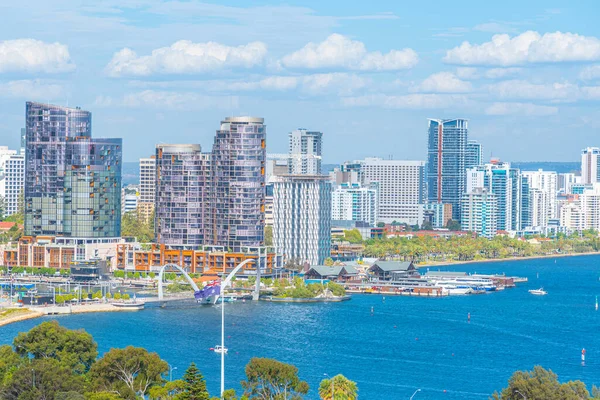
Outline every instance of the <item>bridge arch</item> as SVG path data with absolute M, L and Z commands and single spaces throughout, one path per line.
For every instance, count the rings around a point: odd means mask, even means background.
M 175 264 L 167 264 L 162 266 L 159 273 L 158 292 L 158 296 L 159 300 L 163 300 L 163 280 L 164 272 L 167 267 L 174 268 L 180 271 L 193 288 L 195 292 L 199 292 L 199 288 L 189 275 L 179 266 Z

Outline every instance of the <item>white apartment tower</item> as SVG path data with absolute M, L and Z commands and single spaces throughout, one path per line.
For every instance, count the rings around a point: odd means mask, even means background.
M 145 203 L 155 203 L 156 175 L 156 160 L 154 156 L 149 158 L 140 158 L 139 169 L 140 178 L 139 187 L 139 192 L 140 194 L 139 201 Z
M 289 174 L 295 174 L 318 175 L 321 173 L 322 132 L 310 131 L 303 129 L 299 129 L 289 133 L 289 149 L 288 170 Z
M 535 171 L 523 171 L 522 175 L 527 178 L 529 182 L 531 204 L 530 202 L 531 218 L 531 225 L 534 227 L 542 227 L 547 226 L 549 220 L 557 218 L 556 204 L 557 200 L 557 173 L 552 171 L 545 171 L 541 170 Z
M 497 234 L 497 196 L 486 189 L 482 188 L 475 188 L 473 191 L 463 194 L 461 200 L 461 225 L 463 230 L 476 233 L 480 236 L 491 238 Z
M 24 189 L 25 167 L 25 156 L 14 150 L 10 150 L 5 146 L 0 146 L 0 195 L 4 200 L 5 208 L 3 212 L 3 216 L 9 216 L 15 214 L 19 211 L 19 198 L 22 194 Z
M 584 189 L 582 193 L 574 196 L 574 200 L 561 207 L 560 212 L 560 225 L 578 231 L 590 229 L 600 230 L 600 183 L 595 183 L 589 188 Z
M 582 150 L 581 164 L 581 168 L 582 184 L 588 184 L 595 183 L 600 181 L 600 148 L 596 147 L 589 147 Z
M 285 175 L 275 178 L 273 185 L 273 244 L 279 253 L 283 254 L 287 261 L 302 265 L 307 262 L 311 265 L 322 265 L 325 259 L 330 257 L 331 245 L 331 196 L 332 188 L 327 176 L 313 175 Z
M 424 174 L 425 162 L 418 161 L 385 160 L 378 158 L 367 158 L 362 162 L 361 171 L 364 186 L 377 182 L 379 188 L 378 215 L 378 220 L 383 222 L 390 223 L 394 221 L 411 225 L 422 225 L 423 221 L 424 187 Z
M 366 187 L 362 187 L 358 184 L 350 184 L 344 183 L 332 192 L 332 220 L 361 221 L 366 222 L 373 227 L 378 221 L 377 207 L 378 187 L 378 183 L 373 183 Z

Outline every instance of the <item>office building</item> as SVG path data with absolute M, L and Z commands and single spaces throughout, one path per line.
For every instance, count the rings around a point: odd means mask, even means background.
M 129 185 L 122 189 L 121 200 L 121 212 L 123 216 L 126 213 L 133 213 L 137 212 L 138 203 L 139 203 L 140 194 L 137 186 L 133 185 Z
M 237 251 L 243 246 L 264 246 L 264 238 L 266 139 L 266 128 L 263 118 L 247 117 L 229 117 L 223 120 L 214 140 L 211 163 L 212 188 L 211 192 L 212 222 L 212 237 L 209 243 Z
M 420 226 L 423 222 L 424 186 L 424 161 L 416 161 L 385 160 L 378 158 L 368 158 L 361 162 L 361 173 L 363 180 L 363 185 L 367 186 L 373 183 L 378 183 L 378 220 L 387 223 L 397 222 Z
M 265 182 L 270 183 L 273 177 L 288 174 L 289 154 L 267 154 L 266 160 Z
M 359 184 L 342 184 L 333 191 L 332 196 L 332 220 L 337 221 L 358 221 L 365 222 L 373 228 L 378 221 L 377 203 L 378 197 L 378 189 L 379 183 L 373 182 L 367 187 L 363 187 Z
M 531 226 L 547 226 L 550 219 L 557 219 L 556 208 L 557 182 L 557 176 L 556 172 L 550 171 L 545 171 L 541 170 L 535 171 L 523 171 L 522 176 L 527 178 L 530 192 L 530 200 Z
M 0 197 L 4 203 L 4 209 L 0 211 L 4 217 L 10 216 L 19 212 L 19 200 L 22 200 L 24 187 L 25 165 L 25 155 L 19 154 L 14 150 L 10 150 L 5 146 L 0 146 Z
M 340 185 L 346 183 L 351 185 L 356 184 L 360 184 L 364 183 L 363 165 L 364 161 L 357 160 L 359 161 L 349 161 L 345 162 L 330 172 L 330 178 L 332 182 L 336 185 Z
M 122 143 L 121 139 L 92 139 L 91 113 L 77 108 L 71 108 L 32 102 L 26 102 L 26 153 L 24 202 L 25 208 L 25 236 L 50 235 L 83 238 L 96 238 L 119 237 L 121 228 L 121 177 Z
M 511 168 L 510 163 L 502 162 L 495 160 L 493 162 L 467 169 L 466 176 L 467 181 L 466 192 L 471 192 L 476 188 L 485 188 L 487 191 L 496 195 L 497 203 L 497 230 L 518 230 L 522 229 L 521 222 L 521 194 L 520 171 L 515 168 Z
M 595 183 L 600 181 L 600 148 L 596 147 L 589 147 L 582 150 L 581 163 L 581 175 L 582 179 L 580 183 L 587 184 Z
M 460 207 L 461 197 L 466 187 L 465 176 L 468 133 L 468 121 L 464 119 L 449 119 L 445 120 L 435 119 L 429 119 L 428 138 L 427 176 L 428 203 L 452 204 L 453 219 L 459 221 L 461 216 Z
M 483 163 L 483 152 L 482 145 L 478 141 L 472 140 L 468 140 L 467 143 L 465 161 L 465 167 L 470 168 L 484 164 Z
M 282 253 L 288 262 L 297 265 L 302 265 L 307 262 L 311 265 L 321 265 L 330 254 L 331 244 L 331 221 L 332 187 L 326 176 L 314 175 L 288 175 L 279 177 L 273 184 L 273 243 L 278 253 Z
M 557 176 L 557 190 L 565 194 L 572 194 L 572 186 L 578 184 L 582 184 L 582 177 L 574 173 L 559 173 Z
M 486 189 L 482 188 L 476 188 L 471 192 L 462 194 L 461 207 L 461 224 L 462 230 L 475 233 L 482 237 L 493 238 L 497 233 L 497 196 Z
M 449 221 L 452 220 L 452 207 L 450 204 L 428 203 L 424 205 L 424 216 L 426 215 L 430 216 L 430 221 L 433 228 L 442 228 L 446 227 Z
M 155 203 L 156 173 L 156 160 L 155 156 L 148 158 L 140 158 L 139 165 L 139 185 L 140 203 Z
M 322 132 L 310 131 L 303 129 L 299 129 L 289 133 L 289 149 L 288 174 L 300 174 L 317 175 L 321 174 Z
M 156 192 L 155 215 L 155 234 L 156 242 L 160 244 L 196 247 L 204 244 L 210 230 L 210 156 L 201 152 L 201 146 L 197 144 L 161 144 L 156 146 Z

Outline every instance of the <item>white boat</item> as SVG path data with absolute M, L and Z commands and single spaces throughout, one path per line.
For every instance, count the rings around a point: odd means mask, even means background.
M 436 287 L 440 287 L 449 295 L 465 295 L 473 293 L 473 289 L 469 287 L 459 287 L 452 285 L 445 285 L 437 284 Z
M 214 352 L 217 353 L 223 353 L 227 354 L 228 350 L 227 348 L 220 345 L 218 345 L 214 347 Z
M 534 295 L 545 295 L 548 293 L 542 289 L 544 288 L 539 288 L 541 289 L 535 289 L 529 290 L 529 294 L 530 293 Z

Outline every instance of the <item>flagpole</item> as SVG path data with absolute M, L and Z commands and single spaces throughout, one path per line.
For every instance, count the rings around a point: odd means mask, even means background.
M 222 282 L 219 295 L 222 299 L 221 306 L 222 307 L 221 314 L 221 344 L 222 348 L 221 355 L 221 388 L 220 398 L 223 399 L 225 382 L 225 373 L 224 369 L 225 361 L 224 330 L 225 326 L 224 321 L 224 313 L 225 297 L 224 299 L 225 288 L 230 284 L 231 280 L 236 273 L 245 265 L 250 262 L 256 261 L 253 259 L 248 259 L 238 264 L 229 274 L 226 279 Z

